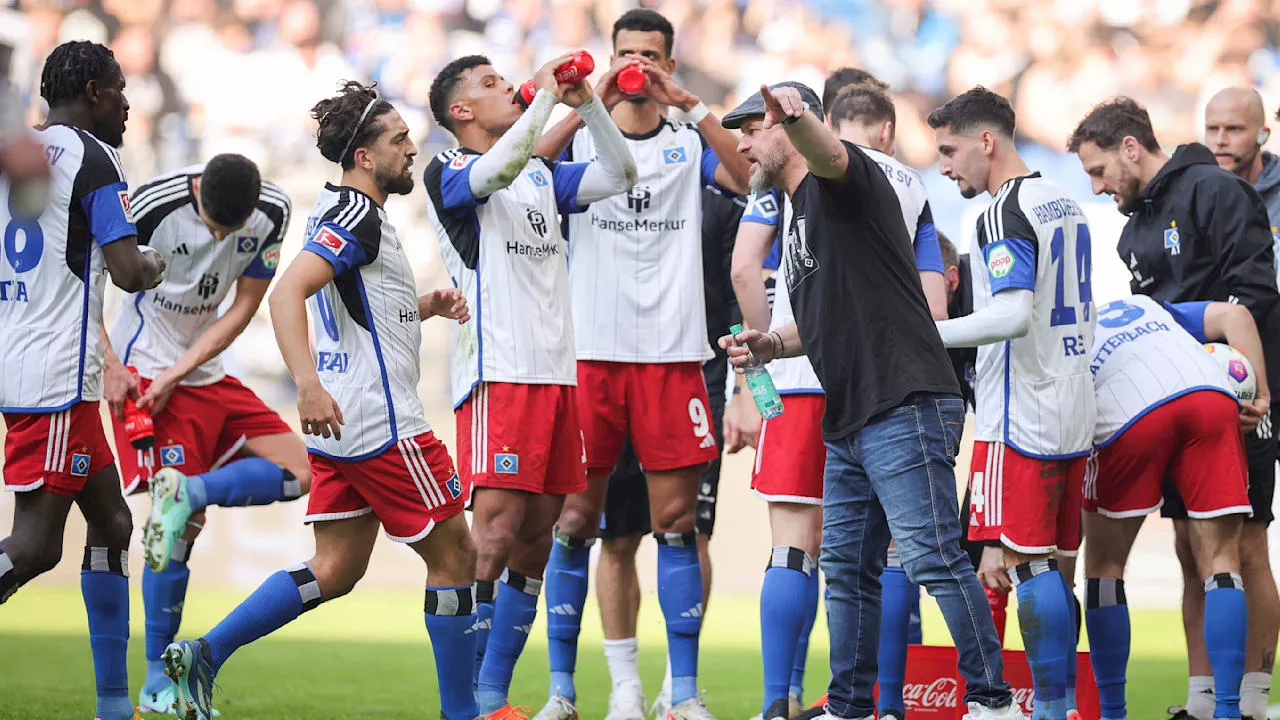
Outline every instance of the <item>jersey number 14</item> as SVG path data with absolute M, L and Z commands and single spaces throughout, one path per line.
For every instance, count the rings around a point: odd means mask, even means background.
M 1054 293 L 1055 302 L 1050 315 L 1050 325 L 1054 327 L 1077 324 L 1077 309 L 1065 302 L 1064 283 L 1068 263 L 1075 262 L 1073 277 L 1078 286 L 1078 294 L 1083 322 L 1090 322 L 1090 309 L 1092 305 L 1091 276 L 1091 239 L 1088 226 L 1081 224 L 1074 227 L 1076 237 L 1074 258 L 1065 256 L 1065 238 L 1063 226 L 1057 228 L 1051 241 L 1051 257 L 1056 273 L 1056 281 Z

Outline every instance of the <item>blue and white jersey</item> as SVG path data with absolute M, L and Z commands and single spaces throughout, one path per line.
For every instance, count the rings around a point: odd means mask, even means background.
M 577 202 L 578 188 L 589 162 L 551 162 L 538 157 L 531 158 L 511 185 L 483 198 L 476 198 L 470 188 L 470 169 L 481 154 L 462 147 L 436 155 L 425 170 L 424 178 L 429 200 L 428 209 L 448 272 L 469 303 L 472 321 L 455 327 L 452 357 L 452 393 L 455 407 L 465 402 L 478 382 L 577 385 L 576 359 L 565 243 L 558 216 L 586 210 Z
M 703 186 L 714 186 L 723 194 L 732 194 L 716 185 L 714 177 L 721 162 L 694 125 L 664 118 L 651 133 L 623 136 L 638 168 L 638 180 L 629 192 L 592 203 L 588 210 L 568 217 L 569 271 L 578 359 L 643 363 L 702 362 L 714 356 L 707 337 L 703 265 L 702 214 Z M 592 160 L 596 154 L 594 139 L 585 128 L 576 133 L 562 160 Z
M 1091 354 L 1090 366 L 1096 394 L 1097 416 L 1092 442 L 1099 447 L 1107 445 L 1148 412 L 1188 393 L 1200 390 L 1218 391 L 1235 398 L 1223 369 L 1205 350 L 1204 316 L 1208 302 L 1162 304 L 1143 294 L 1110 303 L 1099 309 L 1096 332 Z
M 153 290 L 126 295 L 122 311 L 110 334 L 112 345 L 125 364 L 135 366 L 143 378 L 152 378 L 173 365 L 219 317 L 218 309 L 240 277 L 271 280 L 280 260 L 281 243 L 291 215 L 291 203 L 280 187 L 263 180 L 257 205 L 242 228 L 218 242 L 198 214 L 195 187 L 205 167 L 202 163 L 157 178 L 137 189 L 132 204 L 138 230 L 138 243 L 148 245 L 165 257 L 167 267 L 165 280 Z M 206 386 L 226 376 L 220 356 L 214 357 L 185 376 L 182 386 Z
M 1095 316 L 1091 287 L 1091 248 L 1089 230 L 1082 209 L 1057 186 L 1036 173 L 1006 181 L 977 223 L 977 239 L 971 251 L 971 272 L 975 313 L 992 303 L 997 292 L 1014 289 L 1032 290 L 1035 295 L 1030 329 L 1024 337 L 978 347 L 976 368 L 977 440 L 1005 443 L 1025 456 L 1049 459 L 1087 455 L 1092 445 L 1095 409 L 1088 350 L 1093 346 Z
M 353 188 L 326 184 L 308 220 L 307 239 L 302 249 L 325 259 L 334 268 L 334 279 L 308 300 L 317 346 L 317 367 L 322 386 L 335 399 L 344 417 L 341 440 L 310 435 L 304 436 L 309 452 L 345 461 L 364 459 L 380 453 L 398 441 L 411 438 L 430 430 L 417 391 L 420 374 L 421 329 L 417 306 L 417 293 L 411 264 L 384 212 L 370 197 Z
M 106 276 L 102 246 L 137 234 L 131 213 L 128 189 L 116 151 L 85 131 L 62 125 L 53 125 L 32 134 L 45 148 L 51 176 L 48 202 L 37 219 L 15 218 L 11 212 L 8 179 L 0 175 L 0 193 L 7 201 L 0 206 L 0 221 L 4 226 L 3 260 L 0 264 L 0 363 L 5 370 L 0 385 L 0 408 L 7 412 L 56 412 L 82 401 L 100 400 L 103 351 L 99 335 Z
M 918 271 L 929 271 L 945 274 L 939 241 L 929 205 L 923 180 L 917 171 L 904 165 L 892 156 L 867 147 L 858 146 L 868 157 L 879 165 L 895 191 L 900 204 L 904 223 L 913 242 Z

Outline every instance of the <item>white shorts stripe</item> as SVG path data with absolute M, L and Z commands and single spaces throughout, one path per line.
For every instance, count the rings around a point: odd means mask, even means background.
M 416 440 L 412 438 L 406 441 L 411 455 L 416 459 L 419 469 L 422 473 L 424 482 L 428 491 L 436 500 L 436 507 L 444 505 L 447 501 L 442 490 L 436 482 L 428 462 Z
M 433 509 L 436 505 L 432 498 L 429 498 L 420 475 L 420 471 L 417 467 L 415 461 L 411 459 L 409 451 L 407 447 L 407 441 L 402 440 L 397 444 L 411 479 L 418 490 L 425 506 L 429 509 Z
M 489 444 L 488 419 L 488 388 L 487 384 L 480 384 L 480 409 L 481 423 L 480 430 L 481 440 L 480 445 L 481 449 L 480 456 L 480 473 L 487 473 L 488 463 Z
M 473 393 L 471 404 L 471 470 L 473 474 L 478 474 L 480 470 L 479 460 L 483 453 L 480 444 L 480 420 L 479 416 L 480 408 L 480 395 L 483 386 L 479 386 Z
M 764 421 L 761 425 L 760 431 L 757 442 L 754 472 L 758 474 L 761 470 L 763 454 L 763 450 L 765 446 L 765 439 L 767 430 L 768 422 Z
M 46 457 L 44 465 L 44 470 L 48 472 L 54 470 L 53 461 L 56 443 L 56 433 L 58 412 L 50 417 L 50 425 L 46 445 Z
M 57 413 L 55 417 L 58 427 L 54 461 L 56 471 L 61 473 L 66 471 L 66 458 L 69 442 L 70 410 L 66 410 Z

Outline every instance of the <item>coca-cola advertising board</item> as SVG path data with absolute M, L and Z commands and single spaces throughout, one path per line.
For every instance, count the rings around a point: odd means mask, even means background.
M 964 681 L 958 675 L 956 649 L 951 647 L 911 645 L 908 650 L 908 661 L 903 693 L 906 709 L 906 720 L 962 720 L 967 710 L 963 702 Z M 1010 682 L 1012 694 L 1027 715 L 1031 715 L 1034 693 L 1031 673 L 1024 651 L 1003 650 L 1006 681 Z M 1097 691 L 1087 653 L 1079 653 L 1077 665 L 1077 699 L 1082 720 L 1098 720 L 1100 713 Z

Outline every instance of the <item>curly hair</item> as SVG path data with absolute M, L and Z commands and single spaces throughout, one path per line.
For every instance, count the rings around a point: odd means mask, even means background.
M 52 107 L 72 102 L 84 96 L 87 83 L 93 80 L 101 80 L 114 69 L 118 71 L 118 65 L 111 50 L 103 45 L 87 41 L 71 41 L 55 47 L 46 60 L 41 74 L 40 94 Z
M 311 110 L 311 115 L 317 122 L 316 144 L 324 158 L 340 165 L 345 171 L 354 167 L 354 154 L 357 149 L 370 146 L 383 131 L 376 119 L 395 109 L 390 103 L 380 98 L 376 90 L 377 82 L 365 85 L 355 80 L 342 81 L 337 95 L 317 102 Z

